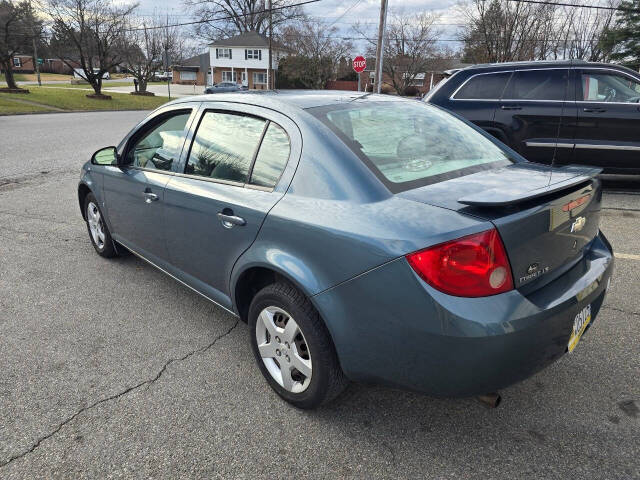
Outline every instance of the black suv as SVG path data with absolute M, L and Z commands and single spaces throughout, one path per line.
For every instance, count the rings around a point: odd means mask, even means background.
M 441 82 L 425 97 L 426 101 L 443 107 L 464 117 L 493 135 L 531 161 L 560 164 L 576 163 L 604 167 L 604 173 L 640 173 L 640 74 L 622 66 L 576 61 L 557 62 L 525 62 L 479 65 L 459 70 Z

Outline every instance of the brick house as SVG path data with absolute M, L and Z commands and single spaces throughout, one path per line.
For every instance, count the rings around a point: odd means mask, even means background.
M 35 69 L 34 68 L 33 60 L 32 56 L 28 55 L 20 54 L 15 54 L 13 58 L 13 66 L 12 71 L 15 73 L 34 73 Z M 2 70 L 0 66 L 0 73 Z
M 268 69 L 269 47 L 269 40 L 267 36 L 254 32 L 249 32 L 213 42 L 209 45 L 210 67 L 213 83 L 226 82 L 235 82 L 251 89 L 267 89 L 269 84 L 273 85 L 273 71 L 277 70 L 279 60 L 290 54 L 289 50 L 274 41 L 272 43 L 272 72 Z
M 195 85 L 207 85 L 211 84 L 210 61 L 210 55 L 207 51 L 206 53 L 200 54 L 185 60 L 179 65 L 175 65 L 171 67 L 172 71 L 172 83 L 177 84 L 182 84 L 193 85 L 195 81 Z

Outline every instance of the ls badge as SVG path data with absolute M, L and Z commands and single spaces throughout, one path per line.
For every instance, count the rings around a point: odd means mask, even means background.
M 571 233 L 577 232 L 581 231 L 584 227 L 586 223 L 586 218 L 581 216 L 577 217 L 571 226 Z

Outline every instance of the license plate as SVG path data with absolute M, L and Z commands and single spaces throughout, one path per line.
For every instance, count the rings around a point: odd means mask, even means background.
M 588 325 L 591 320 L 591 305 L 589 304 L 580 311 L 575 317 L 572 332 L 569 340 L 568 347 L 568 351 L 572 352 L 578 343 L 582 335 L 586 329 Z

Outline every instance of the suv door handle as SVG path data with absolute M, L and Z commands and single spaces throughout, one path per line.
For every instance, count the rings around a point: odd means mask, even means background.
M 234 225 L 243 226 L 247 223 L 242 217 L 236 216 L 232 214 L 226 214 L 222 212 L 218 212 L 217 216 L 220 221 L 225 228 L 232 228 Z
M 521 110 L 522 108 L 521 106 L 513 105 L 514 106 L 502 105 L 501 108 L 503 110 Z
M 148 203 L 153 203 L 151 202 L 156 201 L 159 199 L 158 195 L 153 193 L 149 191 L 146 191 L 142 193 L 145 198 L 145 202 Z
M 588 108 L 583 108 L 583 111 L 589 113 L 603 113 L 607 111 L 605 110 L 607 109 L 595 107 L 593 108 L 586 107 Z

